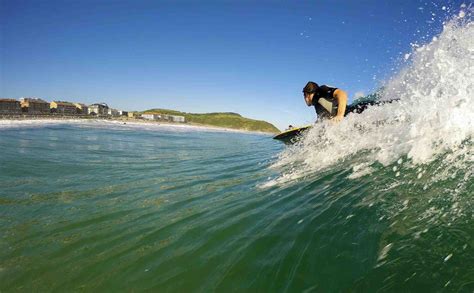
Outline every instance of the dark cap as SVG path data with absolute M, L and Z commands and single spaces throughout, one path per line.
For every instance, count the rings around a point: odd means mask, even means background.
M 303 93 L 315 93 L 319 87 L 317 83 L 310 81 L 309 81 L 303 89 Z

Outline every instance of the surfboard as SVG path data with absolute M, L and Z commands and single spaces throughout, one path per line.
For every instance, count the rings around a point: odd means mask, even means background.
M 311 125 L 308 125 L 304 126 L 290 129 L 283 132 L 273 137 L 273 139 L 279 140 L 284 142 L 287 143 L 295 143 L 303 133 L 304 132 L 308 130 L 313 126 Z

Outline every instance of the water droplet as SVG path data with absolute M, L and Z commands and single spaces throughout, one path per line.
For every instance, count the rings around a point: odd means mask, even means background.
M 385 259 L 388 253 L 392 247 L 394 245 L 391 243 L 387 245 L 381 250 L 381 251 L 378 258 L 379 261 Z
M 445 257 L 444 262 L 446 262 L 454 255 L 452 253 L 450 254 L 449 255 Z

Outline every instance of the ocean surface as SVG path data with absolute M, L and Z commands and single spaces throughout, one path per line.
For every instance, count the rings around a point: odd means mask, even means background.
M 469 292 L 474 289 L 474 235 L 472 170 L 461 170 L 445 181 L 436 182 L 434 174 L 443 164 L 441 159 L 423 167 L 421 172 L 397 162 L 389 166 L 377 165 L 371 174 L 354 178 L 354 169 L 348 161 L 284 184 L 275 184 L 282 172 L 271 165 L 280 160 L 278 156 L 291 148 L 265 135 L 201 131 L 189 129 L 119 125 L 99 123 L 56 123 L 10 127 L 0 130 L 0 228 L 0 291 L 89 291 L 144 290 L 180 292 L 197 291 L 333 291 L 422 290 L 437 291 L 447 288 Z
M 458 18 L 446 24 L 442 33 L 430 42 L 416 47 L 407 57 L 406 66 L 386 83 L 382 97 L 399 101 L 372 108 L 359 115 L 350 115 L 339 124 L 320 122 L 295 145 L 287 146 L 264 135 L 151 125 L 119 124 L 92 121 L 20 122 L 0 121 L 0 291 L 45 292 L 96 291 L 217 292 L 240 291 L 275 292 L 474 292 L 474 286 L 474 84 L 474 24 L 460 14 Z

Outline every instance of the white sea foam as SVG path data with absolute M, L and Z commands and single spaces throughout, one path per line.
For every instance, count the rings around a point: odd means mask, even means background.
M 386 84 L 382 96 L 382 100 L 398 99 L 398 101 L 367 109 L 364 113 L 348 115 L 340 124 L 329 122 L 317 123 L 301 142 L 284 150 L 273 167 L 281 171 L 281 175 L 264 186 L 269 186 L 290 181 L 332 166 L 337 163 L 347 161 L 354 155 L 364 154 L 363 161 L 357 161 L 354 165 L 352 179 L 371 173 L 373 164 L 380 163 L 385 166 L 398 162 L 403 162 L 400 168 L 406 164 L 401 158 L 406 157 L 413 166 L 430 163 L 442 154 L 448 167 L 435 176 L 449 176 L 451 170 L 464 167 L 466 163 L 472 163 L 474 159 L 472 141 L 474 130 L 474 24 L 472 20 L 472 12 L 469 7 L 462 15 L 446 23 L 441 34 L 427 44 L 414 47 L 404 68 Z M 472 170 L 466 175 L 472 177 Z

